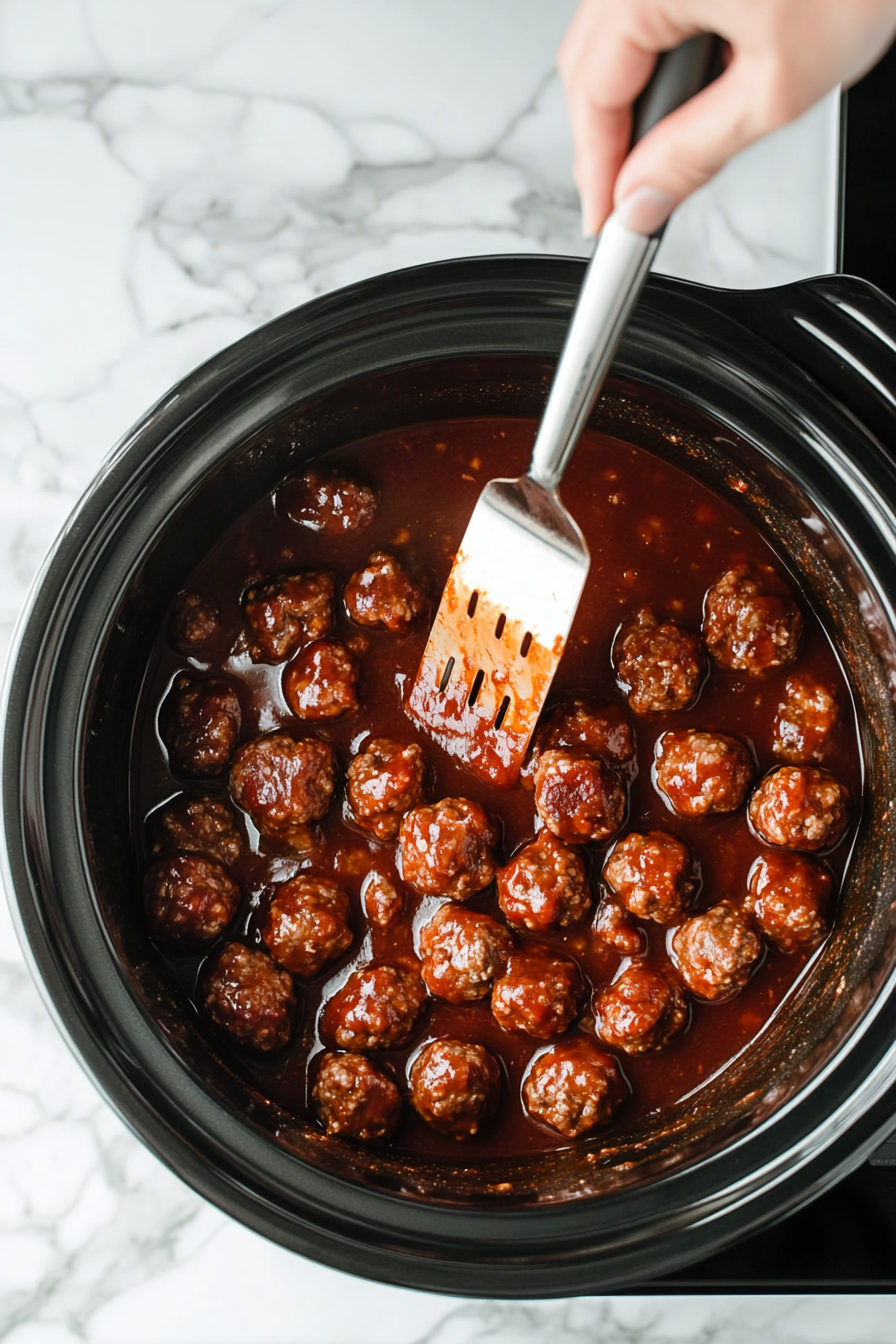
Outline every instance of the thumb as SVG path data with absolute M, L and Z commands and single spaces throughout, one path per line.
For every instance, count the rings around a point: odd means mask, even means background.
M 637 232 L 652 233 L 664 223 L 676 205 L 714 176 L 733 155 L 804 109 L 784 107 L 763 91 L 763 83 L 746 60 L 735 60 L 720 77 L 653 128 L 632 150 L 618 173 L 614 189 L 614 203 L 624 223 Z

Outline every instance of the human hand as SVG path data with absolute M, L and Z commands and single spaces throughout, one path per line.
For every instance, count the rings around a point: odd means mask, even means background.
M 733 155 L 765 134 L 797 118 L 837 84 L 852 84 L 877 62 L 896 33 L 896 0 L 582 0 L 561 45 L 557 61 L 565 87 L 575 149 L 574 174 L 581 198 L 584 233 L 595 234 L 615 206 L 627 227 L 649 235 L 661 226 L 677 204 L 712 177 Z M 648 82 L 659 52 L 667 51 L 699 32 L 713 32 L 727 42 L 731 56 L 723 75 L 655 127 L 629 152 L 633 103 Z

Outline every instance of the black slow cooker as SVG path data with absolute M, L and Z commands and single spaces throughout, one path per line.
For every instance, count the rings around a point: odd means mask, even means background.
M 748 507 L 802 576 L 835 639 L 862 710 L 867 779 L 862 825 L 835 938 L 798 988 L 789 1014 L 735 1068 L 729 1083 L 679 1117 L 678 1130 L 614 1180 L 588 1181 L 570 1165 L 546 1197 L 516 1204 L 422 1199 L 400 1185 L 332 1163 L 217 1058 L 169 981 L 143 930 L 128 803 L 135 704 L 152 641 L 170 599 L 229 523 L 305 458 L 380 430 L 453 415 L 538 415 L 581 279 L 583 262 L 514 256 L 449 262 L 385 276 L 324 297 L 252 333 L 183 380 L 144 417 L 109 458 L 56 543 L 21 622 L 8 676 L 2 782 L 9 890 L 36 975 L 64 1034 L 109 1101 L 155 1153 L 195 1189 L 254 1229 L 299 1252 L 353 1273 L 439 1292 L 527 1297 L 606 1291 L 687 1265 L 810 1200 L 858 1163 L 881 1141 L 896 1109 L 896 833 L 889 818 L 896 791 L 896 467 L 889 448 L 896 406 L 896 306 L 867 283 L 842 276 L 741 295 L 653 277 L 615 365 L 615 381 L 595 420 L 701 475 L 722 493 L 751 481 Z

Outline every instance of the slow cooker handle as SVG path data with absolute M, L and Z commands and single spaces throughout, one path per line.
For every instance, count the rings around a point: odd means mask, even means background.
M 832 275 L 805 280 L 773 289 L 744 291 L 712 291 L 711 305 L 734 320 L 754 337 L 758 336 L 850 411 L 880 442 L 891 461 L 896 457 L 896 302 L 866 280 L 846 275 Z

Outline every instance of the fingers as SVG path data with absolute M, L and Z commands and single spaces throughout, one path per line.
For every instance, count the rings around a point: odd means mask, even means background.
M 596 235 L 612 209 L 614 184 L 627 152 L 631 136 L 631 107 L 607 110 L 597 107 L 586 98 L 570 106 L 569 111 L 575 146 L 573 173 L 581 202 L 583 235 Z
M 565 85 L 575 145 L 575 176 L 581 194 L 585 232 L 597 232 L 614 204 L 631 228 L 648 234 L 657 230 L 679 202 L 711 178 L 733 156 L 761 136 L 800 115 L 835 84 L 857 78 L 882 54 L 896 29 L 896 0 L 703 0 L 583 0 L 561 48 L 558 62 Z M 654 128 L 626 157 L 630 137 L 631 105 L 646 85 L 658 52 L 669 50 L 697 31 L 714 31 L 727 40 L 734 56 L 723 76 Z
M 638 143 L 621 166 L 614 185 L 613 203 L 622 210 L 624 222 L 639 232 L 654 232 L 668 218 L 675 206 L 708 181 L 735 154 L 760 137 L 773 124 L 782 124 L 783 118 L 766 116 L 758 92 L 736 60 L 720 78 L 663 120 Z M 640 203 L 648 192 L 654 195 L 656 206 L 644 212 Z
M 870 67 L 886 48 L 896 30 L 896 0 L 692 0 L 582 0 L 557 60 L 565 86 L 575 145 L 575 177 L 581 196 L 585 232 L 596 233 L 615 204 L 630 227 L 644 233 L 656 232 L 679 202 L 710 179 L 732 157 L 765 134 L 798 117 L 839 82 L 849 83 Z M 632 104 L 646 84 L 659 52 L 668 51 L 693 33 L 711 31 L 725 39 L 733 56 L 723 76 L 654 128 L 628 155 Z
M 560 50 L 557 62 L 564 82 L 575 150 L 574 173 L 582 204 L 583 233 L 596 234 L 612 209 L 613 187 L 630 144 L 632 104 L 647 83 L 657 57 L 636 44 L 593 6 L 580 9 Z M 598 31 L 592 31 L 599 19 Z
M 674 207 L 713 177 L 730 158 L 773 128 L 784 124 L 803 108 L 786 106 L 772 91 L 778 87 L 768 76 L 764 80 L 751 62 L 736 58 L 721 77 L 663 120 L 631 152 L 618 173 L 613 192 L 614 205 L 620 209 L 623 221 L 638 232 L 653 232 L 666 220 Z M 655 203 L 645 211 L 642 202 L 651 193 Z

